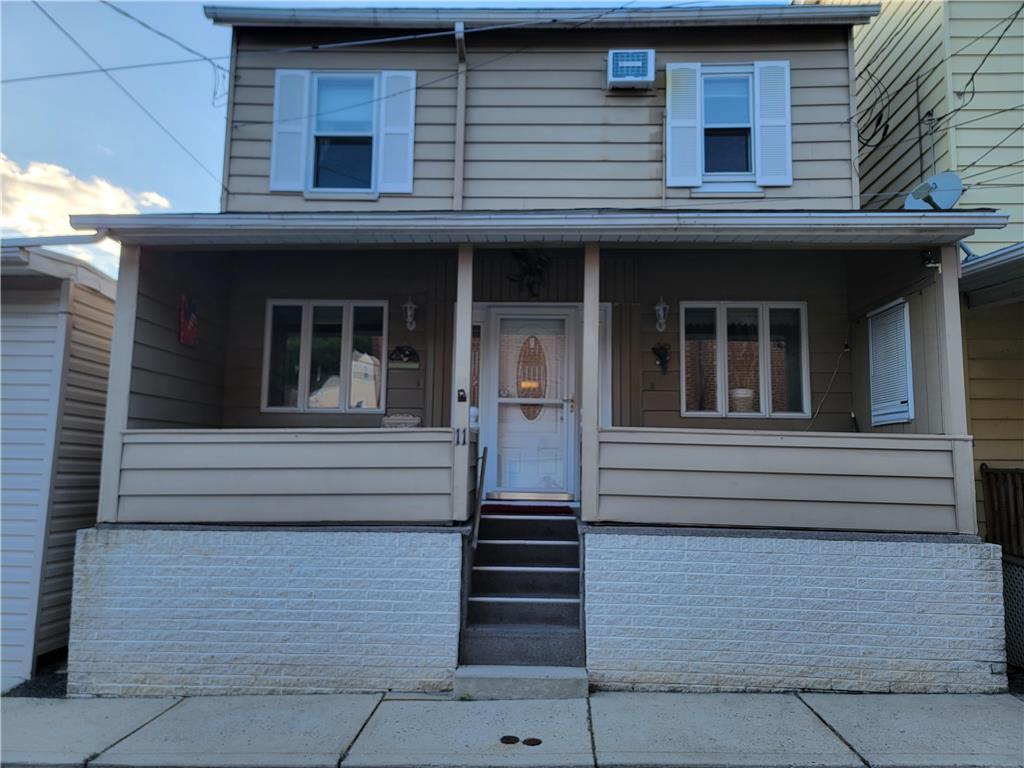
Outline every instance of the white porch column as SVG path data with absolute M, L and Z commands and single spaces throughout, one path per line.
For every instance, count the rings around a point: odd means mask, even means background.
M 958 245 L 952 244 L 941 247 L 941 272 L 939 276 L 939 309 L 940 384 L 943 430 L 947 435 L 960 436 L 969 434 L 966 393 L 959 286 L 960 262 Z M 960 533 L 975 534 L 977 530 L 972 444 L 967 441 L 954 441 L 953 450 L 957 527 Z
M 122 246 L 119 265 L 106 405 L 97 522 L 115 522 L 117 514 L 122 453 L 123 430 L 127 427 L 138 293 L 140 250 L 139 246 Z
M 457 287 L 454 328 L 451 422 L 453 435 L 452 517 L 455 521 L 467 520 L 469 513 L 469 476 L 470 468 L 469 413 L 470 405 L 469 401 L 471 366 L 473 283 L 473 245 L 465 244 L 458 247 Z
M 598 465 L 600 409 L 599 394 L 600 366 L 600 247 L 595 244 L 587 244 L 585 248 L 584 263 L 581 381 L 579 415 L 581 431 L 581 519 L 593 521 L 598 519 Z

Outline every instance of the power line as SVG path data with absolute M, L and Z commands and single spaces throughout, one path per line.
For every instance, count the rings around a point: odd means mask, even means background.
M 226 187 L 218 177 L 193 153 L 151 112 L 121 83 L 110 73 L 103 70 L 104 74 L 145 114 L 183 151 L 198 165 L 223 189 L 227 191 Z M 95 65 L 102 70 L 102 66 L 94 56 L 66 29 L 51 15 L 44 9 L 38 0 L 32 0 L 34 6 L 55 26 Z
M 301 47 L 280 48 L 240 52 L 238 56 L 255 57 L 285 53 L 308 52 L 315 53 L 347 48 L 443 37 L 452 37 L 456 34 L 455 29 L 434 32 L 376 38 L 372 39 L 318 44 Z M 171 60 L 87 69 L 0 79 L 0 85 L 119 71 L 225 60 L 230 60 L 230 55 L 207 56 L 199 52 L 190 50 L 197 58 Z M 467 35 L 482 32 L 531 27 L 570 21 L 581 17 L 584 24 L 623 9 L 637 0 L 627 3 L 595 16 L 561 16 L 545 20 L 466 28 L 463 33 Z M 669 5 L 645 7 L 645 10 L 668 10 L 707 5 L 708 0 L 687 0 Z M 148 29 L 181 45 L 178 41 L 146 24 L 110 3 L 105 3 L 119 12 L 137 21 Z
M 979 163 L 990 154 L 1000 147 L 1014 135 L 1024 129 L 1024 126 L 1019 126 L 1014 128 L 1002 139 L 996 144 L 990 148 L 983 154 L 966 166 L 960 170 L 961 174 L 965 174 L 967 170 L 968 170 Z
M 210 64 L 213 72 L 213 89 L 212 104 L 216 107 L 220 95 L 226 97 L 228 70 L 212 58 L 205 55 L 172 36 L 156 28 L 125 10 L 117 6 L 109 0 L 100 0 L 101 3 L 117 13 L 127 18 L 151 32 L 178 46 L 187 52 L 204 60 Z
M 936 136 L 949 130 L 971 124 L 998 114 L 1024 109 L 1024 103 L 1013 106 L 997 110 L 992 110 L 973 118 L 954 124 L 949 124 L 940 128 L 936 128 L 935 133 Z M 883 147 L 890 147 L 918 141 L 918 137 L 912 137 L 898 141 L 880 144 L 871 148 L 872 150 Z

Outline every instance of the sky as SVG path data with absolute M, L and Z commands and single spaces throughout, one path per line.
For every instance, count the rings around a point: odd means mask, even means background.
M 95 68 L 94 64 L 35 4 L 26 0 L 0 0 L 0 82 L 0 98 L 0 237 L 71 235 L 68 215 L 74 213 L 110 213 L 213 212 L 219 210 L 226 112 L 225 81 L 216 82 L 213 65 L 206 61 L 117 71 L 111 74 L 188 150 L 188 154 L 101 72 L 23 81 L 16 79 Z M 98 0 L 41 0 L 41 6 L 105 68 L 196 57 Z M 113 5 L 226 67 L 230 48 L 230 31 L 205 19 L 201 3 L 188 0 L 112 0 Z M 672 4 L 666 0 L 375 0 L 378 6 L 506 7 L 516 5 L 615 7 Z M 62 249 L 116 275 L 118 245 L 107 240 L 97 246 L 75 246 Z M 786 0 L 674 0 L 680 3 L 762 2 L 777 4 Z M 319 4 L 366 6 L 366 0 L 336 0 Z M 314 2 L 284 4 L 279 2 L 264 5 L 313 6 Z

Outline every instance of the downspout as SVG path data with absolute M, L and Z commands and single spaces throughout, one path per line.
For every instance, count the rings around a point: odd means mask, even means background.
M 457 80 L 457 88 L 453 182 L 453 210 L 463 210 L 466 119 L 466 92 L 467 72 L 465 34 L 463 21 L 457 21 L 455 25 L 455 40 L 458 59 Z

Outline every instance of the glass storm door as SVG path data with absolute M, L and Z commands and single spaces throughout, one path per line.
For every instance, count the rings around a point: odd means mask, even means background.
M 574 309 L 556 309 L 530 312 L 495 310 L 490 323 L 491 335 L 487 401 L 488 440 L 494 468 L 489 473 L 488 496 L 492 498 L 574 498 L 576 482 L 576 411 L 575 400 Z

